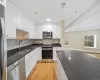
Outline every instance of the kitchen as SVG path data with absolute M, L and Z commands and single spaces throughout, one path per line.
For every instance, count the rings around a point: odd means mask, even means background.
M 1 56 L 0 65 L 1 65 L 0 70 L 0 76 L 1 80 L 100 80 L 100 37 L 99 39 L 100 31 L 100 1 L 98 0 L 78 0 L 74 1 L 74 0 L 70 1 L 64 0 L 55 1 L 51 0 L 46 1 L 46 0 L 41 1 L 39 0 L 31 0 L 27 1 L 21 0 L 1 0 L 0 3 L 0 35 L 0 42 L 1 46 L 0 51 L 0 55 L 4 57 L 2 58 Z

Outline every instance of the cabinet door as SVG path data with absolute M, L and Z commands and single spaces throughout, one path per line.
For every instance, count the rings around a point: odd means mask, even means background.
M 58 57 L 57 58 L 57 72 L 58 80 L 64 80 L 62 78 L 61 69 Z
M 56 52 L 57 50 L 61 50 L 61 47 L 53 47 L 53 60 L 56 61 L 57 53 Z
M 36 63 L 36 55 L 34 54 L 34 50 L 32 51 L 25 56 L 25 65 L 26 77 L 27 78 L 31 72 L 34 67 Z
M 54 24 L 53 27 L 53 38 L 56 39 L 60 39 L 60 25 L 58 24 Z
M 18 8 L 17 10 L 17 29 L 24 30 L 25 31 L 24 26 L 25 22 L 24 24 L 24 17 L 20 10 Z
M 17 9 L 17 29 L 19 29 L 25 31 L 29 33 L 29 39 L 33 39 L 35 32 L 35 27 L 34 23 L 25 16 L 21 11 Z
M 68 80 L 68 78 L 64 70 L 60 61 L 58 57 L 57 58 L 57 72 L 58 80 Z
M 35 30 L 35 39 L 43 39 L 42 35 L 43 29 L 44 28 L 39 25 L 36 25 Z
M 41 47 L 37 48 L 32 51 L 25 56 L 25 64 L 26 74 L 26 78 L 27 78 L 32 70 L 36 64 L 37 61 L 40 60 L 41 56 L 41 48 L 39 48 Z
M 13 39 L 11 38 L 16 39 L 16 18 L 17 20 L 16 12 L 17 8 L 13 5 L 15 4 L 11 4 L 13 3 L 11 2 L 8 0 L 7 0 L 6 11 L 5 15 L 7 15 L 5 17 L 6 21 L 5 19 L 6 23 L 6 34 L 7 38 Z
M 38 54 L 37 50 L 39 49 L 35 48 L 37 49 L 33 50 L 31 55 L 32 57 L 31 62 L 32 66 L 32 70 L 33 69 L 35 65 L 38 60 Z
M 37 47 L 35 52 L 37 56 L 37 60 L 41 60 L 42 58 L 42 50 L 40 46 L 38 49 Z
M 25 67 L 26 79 L 30 73 L 30 60 L 29 55 L 28 53 L 25 57 Z
M 33 50 L 30 54 L 30 62 L 29 60 L 30 64 L 30 72 L 31 72 L 35 65 L 36 61 L 35 59 L 36 57 L 34 53 L 34 52 Z
M 33 39 L 35 35 L 35 27 L 34 23 L 32 23 L 29 19 L 27 26 L 28 26 L 29 38 L 29 39 Z

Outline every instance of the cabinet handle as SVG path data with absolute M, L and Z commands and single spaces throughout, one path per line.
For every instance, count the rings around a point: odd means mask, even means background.
M 13 67 L 9 70 L 9 72 L 13 70 L 13 69 L 19 65 L 19 63 Z
M 16 67 L 20 64 L 18 63 L 18 64 L 14 66 Z

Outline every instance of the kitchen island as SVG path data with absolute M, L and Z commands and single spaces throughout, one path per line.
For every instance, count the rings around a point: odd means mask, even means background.
M 80 51 L 72 50 L 60 50 L 56 52 L 58 53 L 57 54 L 64 69 L 66 74 L 67 75 L 69 80 L 100 80 L 100 59 L 93 55 L 88 54 Z

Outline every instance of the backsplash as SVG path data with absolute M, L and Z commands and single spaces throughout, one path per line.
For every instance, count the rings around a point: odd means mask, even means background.
M 14 49 L 19 47 L 19 40 L 12 39 L 8 39 L 7 42 L 7 50 L 9 50 Z M 22 43 L 20 44 L 21 48 L 22 46 L 26 46 L 32 44 L 33 44 L 33 40 L 22 40 Z
M 60 39 L 34 39 L 34 44 L 59 44 L 60 43 Z

